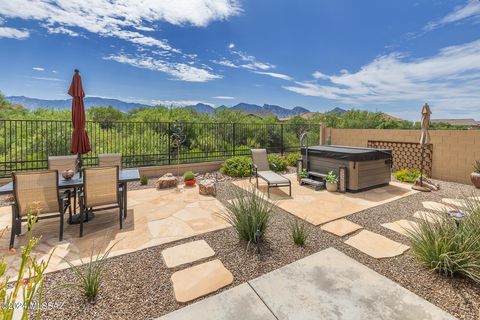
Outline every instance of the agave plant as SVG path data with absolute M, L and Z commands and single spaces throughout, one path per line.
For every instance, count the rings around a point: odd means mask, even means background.
M 474 172 L 480 174 L 480 160 L 476 160 L 473 166 Z

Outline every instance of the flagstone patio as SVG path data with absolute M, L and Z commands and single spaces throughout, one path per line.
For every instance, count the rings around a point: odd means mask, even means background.
M 198 187 L 185 188 L 183 192 L 172 189 L 158 191 L 154 189 L 145 189 L 128 192 L 128 216 L 121 231 L 119 227 L 117 210 L 111 210 L 97 213 L 94 219 L 84 224 L 84 237 L 78 238 L 79 226 L 65 224 L 63 241 L 58 242 L 59 224 L 58 219 L 40 220 L 34 228 L 34 235 L 42 237 L 35 251 L 39 258 L 46 258 L 50 253 L 56 247 L 47 271 L 51 272 L 69 267 L 64 258 L 78 265 L 81 257 L 84 261 L 90 256 L 93 245 L 96 253 L 104 253 L 106 249 L 115 244 L 110 256 L 114 256 L 174 241 L 196 235 L 224 228 L 228 226 L 218 215 L 225 207 L 214 197 L 199 195 Z M 5 256 L 9 267 L 7 274 L 11 275 L 15 274 L 19 265 L 21 247 L 26 241 L 26 228 L 22 228 L 23 234 L 15 239 L 15 252 L 8 251 L 9 231 L 5 233 L 0 242 L 1 254 Z M 7 228 L 11 222 L 11 207 L 0 207 L 0 230 Z
M 342 218 L 363 210 L 396 200 L 408 196 L 417 192 L 412 190 L 410 185 L 391 181 L 390 185 L 369 190 L 353 193 L 349 192 L 345 193 L 331 192 L 324 190 L 318 191 L 306 186 L 300 186 L 296 179 L 296 174 L 288 174 L 284 176 L 292 181 L 292 198 L 288 194 L 288 188 L 270 188 L 271 201 L 275 201 L 276 205 L 290 213 L 315 225 L 323 224 L 337 219 Z M 236 185 L 248 191 L 254 185 L 247 179 L 232 182 Z M 259 190 L 267 195 L 267 184 L 259 178 Z

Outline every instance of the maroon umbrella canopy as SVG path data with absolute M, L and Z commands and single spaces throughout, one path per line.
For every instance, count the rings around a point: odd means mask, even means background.
M 72 120 L 73 130 L 71 142 L 71 146 L 70 151 L 74 154 L 83 154 L 91 151 L 91 148 L 89 140 L 88 135 L 85 129 L 85 121 L 86 123 L 83 97 L 84 99 L 85 94 L 83 90 L 81 78 L 79 74 L 79 70 L 75 70 L 71 85 L 68 92 L 69 95 L 72 96 Z

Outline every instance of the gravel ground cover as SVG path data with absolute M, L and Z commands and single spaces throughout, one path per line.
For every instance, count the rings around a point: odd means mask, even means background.
M 372 258 L 343 243 L 350 236 L 338 237 L 330 234 L 313 225 L 307 224 L 309 235 L 305 247 L 296 247 L 290 235 L 290 223 L 298 219 L 277 207 L 265 236 L 266 241 L 260 246 L 260 254 L 255 253 L 255 248 L 239 241 L 232 228 L 225 229 L 109 259 L 108 268 L 100 294 L 95 304 L 88 303 L 81 293 L 58 285 L 73 281 L 73 272 L 69 269 L 46 275 L 44 302 L 56 303 L 60 307 L 42 312 L 42 319 L 149 319 L 161 316 L 184 306 L 175 301 L 170 278 L 173 272 L 183 269 L 189 265 L 173 269 L 167 269 L 161 258 L 161 251 L 165 248 L 203 238 L 216 251 L 216 256 L 234 276 L 234 283 L 223 290 L 240 284 L 292 262 L 329 247 L 334 247 L 367 266 L 389 278 L 460 319 L 480 319 L 480 286 L 465 278 L 449 278 L 431 272 L 419 264 L 409 253 L 393 258 L 378 260 Z M 395 232 L 380 226 L 380 224 L 404 218 L 411 219 L 414 212 L 422 209 L 422 201 L 439 201 L 444 197 L 455 198 L 463 194 L 470 195 L 474 189 L 470 186 L 453 183 L 440 182 L 442 190 L 432 193 L 420 193 L 350 215 L 347 219 L 361 225 L 366 229 L 386 236 L 393 240 L 408 244 L 407 238 Z M 229 181 L 220 182 L 218 200 L 225 201 L 229 199 L 228 189 L 233 187 Z M 146 187 L 151 187 L 156 179 L 151 179 Z M 130 189 L 136 189 L 133 184 Z

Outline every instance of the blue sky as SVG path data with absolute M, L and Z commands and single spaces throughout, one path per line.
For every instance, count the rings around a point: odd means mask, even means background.
M 182 103 L 205 102 L 216 106 L 235 104 L 239 102 L 276 104 L 290 108 L 299 105 L 318 112 L 337 107 L 378 110 L 407 119 L 417 119 L 423 102 L 429 102 L 434 118 L 480 118 L 480 0 L 373 1 L 309 0 L 297 1 L 275 0 L 57 0 L 0 0 L 0 91 L 7 95 L 20 95 L 48 99 L 64 99 L 75 67 L 81 70 L 87 95 L 150 103 Z

